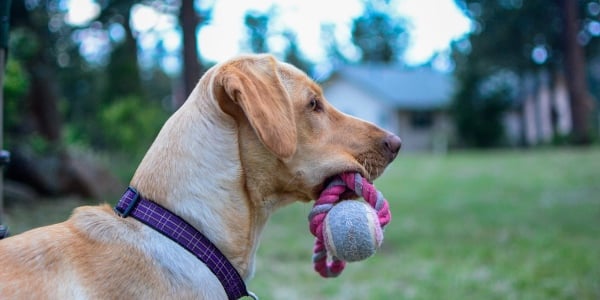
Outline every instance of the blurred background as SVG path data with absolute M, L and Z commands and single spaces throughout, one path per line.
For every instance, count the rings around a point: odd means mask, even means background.
M 310 269 L 311 240 L 306 219 L 310 206 L 296 204 L 277 213 L 267 228 L 259 254 L 257 273 L 249 288 L 265 299 L 600 299 L 600 113 L 600 1 L 596 0 L 390 0 L 306 1 L 163 0 L 7 0 L 9 28 L 3 81 L 3 145 L 11 154 L 11 162 L 4 168 L 0 220 L 14 233 L 65 219 L 73 207 L 87 203 L 116 202 L 163 122 L 183 103 L 202 74 L 211 66 L 241 53 L 270 53 L 301 68 L 322 85 L 327 99 L 343 112 L 371 121 L 403 138 L 403 153 L 376 184 L 390 201 L 395 218 L 387 230 L 383 249 L 368 261 L 349 265 L 342 278 L 324 281 Z

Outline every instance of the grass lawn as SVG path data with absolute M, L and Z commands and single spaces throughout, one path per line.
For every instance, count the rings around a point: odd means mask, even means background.
M 308 232 L 306 218 L 311 206 L 298 204 L 282 209 L 274 215 L 267 227 L 259 250 L 256 274 L 248 287 L 264 299 L 600 299 L 600 148 L 588 150 L 567 149 L 557 150 L 454 153 L 444 157 L 425 155 L 402 155 L 375 184 L 390 202 L 393 218 L 386 229 L 384 244 L 378 253 L 366 261 L 348 264 L 340 277 L 333 279 L 323 279 L 312 270 L 311 257 L 313 240 Z
M 348 264 L 340 277 L 333 279 L 323 279 L 312 270 L 311 258 L 313 239 L 308 231 L 307 216 L 311 205 L 295 204 L 275 212 L 264 233 L 259 251 L 255 277 L 249 284 L 249 288 L 263 299 L 600 299 L 600 147 L 589 149 L 559 149 L 520 151 L 467 152 L 453 153 L 447 156 L 415 155 L 402 155 L 375 184 L 390 202 L 393 218 L 386 229 L 383 247 L 367 261 Z M 36 209 L 15 206 L 9 209 L 7 221 L 14 233 L 30 227 L 64 219 L 75 201 L 70 198 L 65 205 L 58 205 L 60 212 L 53 212 L 54 206 L 43 203 Z

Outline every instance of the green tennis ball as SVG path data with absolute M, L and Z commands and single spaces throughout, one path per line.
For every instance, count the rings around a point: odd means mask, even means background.
M 332 255 L 344 261 L 351 262 L 363 260 L 373 255 L 380 246 L 383 239 L 383 235 L 379 220 L 375 210 L 364 201 L 350 200 L 345 200 L 338 203 L 331 208 L 324 219 L 323 226 L 323 238 L 326 249 Z

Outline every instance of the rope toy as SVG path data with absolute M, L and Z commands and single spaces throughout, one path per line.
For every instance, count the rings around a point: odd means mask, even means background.
M 374 186 L 357 173 L 344 173 L 334 179 L 325 189 L 315 203 L 308 217 L 310 231 L 315 237 L 313 260 L 314 268 L 322 277 L 337 277 L 343 270 L 347 261 L 363 260 L 372 255 L 382 242 L 383 237 L 382 230 L 391 221 L 391 215 L 388 203 L 380 192 L 376 190 Z M 364 199 L 368 205 L 361 201 L 352 201 L 340 200 L 340 196 L 349 191 L 353 192 Z

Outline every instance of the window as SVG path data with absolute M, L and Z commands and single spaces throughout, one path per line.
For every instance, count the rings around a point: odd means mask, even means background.
M 413 111 L 411 114 L 411 126 L 416 129 L 427 129 L 432 127 L 433 123 L 433 113 L 430 111 Z

